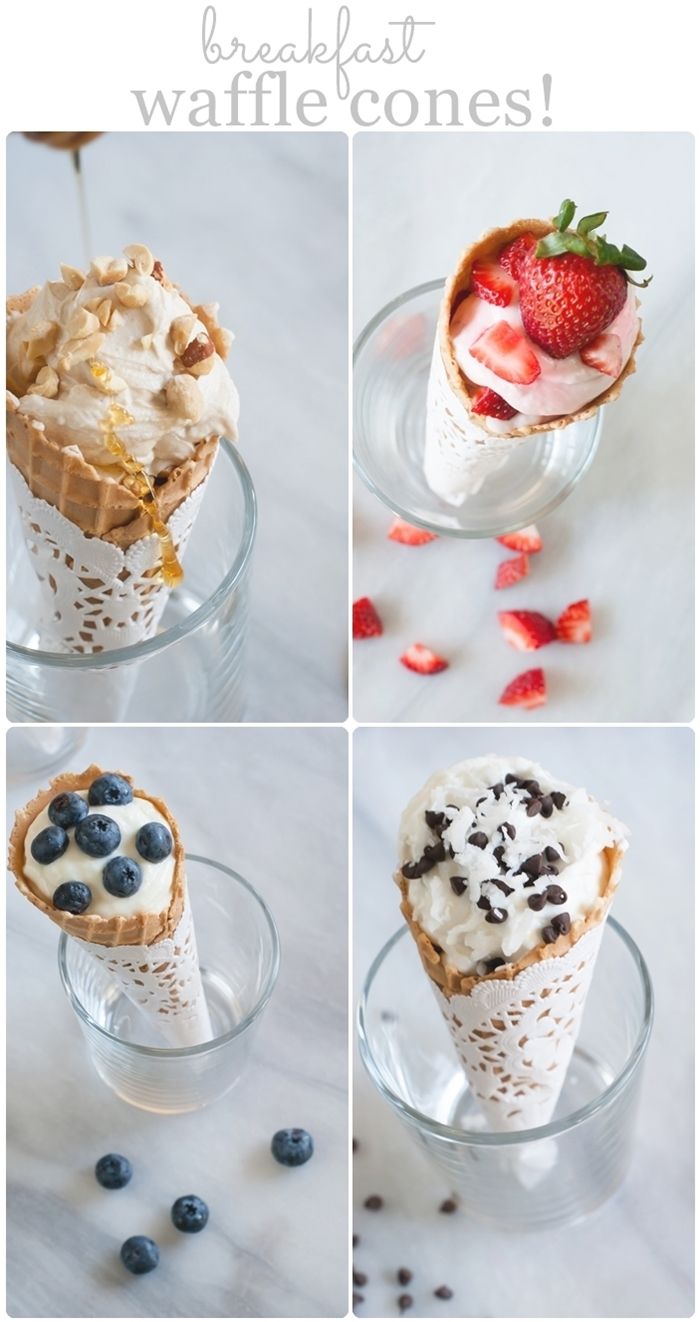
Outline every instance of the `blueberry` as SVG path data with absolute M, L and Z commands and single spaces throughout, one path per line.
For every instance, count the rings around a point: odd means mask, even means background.
M 173 844 L 170 832 L 163 824 L 152 822 L 146 824 L 140 828 L 136 836 L 136 848 L 140 855 L 148 862 L 155 863 L 162 861 L 171 853 Z
M 102 876 L 105 889 L 112 895 L 120 897 L 128 897 L 134 894 L 140 887 L 142 880 L 141 868 L 136 861 L 122 856 L 111 858 L 104 868 Z
M 207 1204 L 196 1195 L 190 1194 L 178 1198 L 174 1203 L 171 1209 L 171 1218 L 174 1225 L 180 1231 L 192 1234 L 197 1233 L 204 1229 L 209 1219 L 209 1210 Z
M 159 1248 L 153 1240 L 143 1235 L 136 1235 L 129 1238 L 122 1244 L 120 1252 L 121 1261 L 128 1271 L 134 1274 L 145 1274 L 155 1269 L 159 1262 Z
M 60 825 L 52 825 L 41 830 L 32 841 L 31 848 L 32 857 L 40 864 L 49 864 L 61 857 L 68 847 L 69 839 L 65 830 Z
M 88 804 L 79 794 L 72 792 L 66 792 L 58 795 L 50 802 L 48 809 L 48 816 L 54 824 L 65 829 L 76 826 L 88 813 Z
M 121 1154 L 109 1153 L 100 1158 L 95 1165 L 95 1175 L 99 1184 L 106 1189 L 119 1189 L 125 1187 L 131 1179 L 133 1174 L 133 1169 L 129 1160 Z
M 304 1164 L 312 1157 L 314 1150 L 313 1138 L 306 1130 L 298 1128 L 290 1128 L 278 1131 L 274 1134 L 271 1144 L 271 1151 L 276 1160 L 281 1164 L 289 1166 L 298 1166 Z
M 121 805 L 130 803 L 133 799 L 133 792 L 129 783 L 122 777 L 111 773 L 107 773 L 97 778 L 90 786 L 88 792 L 88 801 L 91 806 Z
M 114 852 L 118 847 L 121 841 L 121 833 L 117 824 L 113 819 L 101 814 L 90 814 L 77 825 L 75 832 L 75 842 L 82 851 L 91 857 L 102 858 Z
M 90 905 L 92 898 L 92 893 L 89 885 L 76 881 L 69 881 L 58 886 L 53 895 L 53 904 L 58 909 L 75 915 L 83 913 Z

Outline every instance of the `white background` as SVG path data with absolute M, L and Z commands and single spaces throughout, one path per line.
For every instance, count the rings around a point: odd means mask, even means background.
M 170 276 L 199 301 L 221 301 L 220 320 L 236 337 L 227 363 L 242 398 L 238 446 L 254 480 L 259 504 L 259 528 L 253 557 L 247 719 L 273 721 L 343 721 L 347 714 L 347 477 L 347 142 L 341 135 L 114 134 L 103 135 L 82 151 L 94 250 L 118 255 L 129 242 L 144 242 L 161 258 Z M 61 261 L 85 267 L 75 185 L 69 155 L 12 135 L 8 143 L 8 287 L 17 291 L 58 276 Z
M 656 1017 L 644 1075 L 633 1166 L 623 1187 L 608 1204 L 578 1226 L 528 1235 L 501 1234 L 465 1216 L 439 1216 L 437 1206 L 451 1192 L 371 1085 L 359 1060 L 356 1065 L 354 1132 L 362 1144 L 355 1160 L 355 1227 L 363 1240 L 355 1255 L 358 1267 L 370 1277 L 363 1315 L 395 1315 L 395 1269 L 404 1264 L 415 1271 L 416 1314 L 489 1317 L 686 1316 L 692 1310 L 693 1122 L 693 740 L 688 730 L 590 729 L 521 731 L 376 729 L 359 731 L 355 737 L 354 912 L 354 969 L 357 994 L 373 958 L 401 923 L 398 892 L 393 882 L 399 816 L 409 799 L 435 770 L 464 758 L 492 752 L 526 756 L 567 781 L 584 786 L 629 826 L 630 845 L 613 911 L 638 944 L 650 969 L 656 1000 Z M 432 1290 L 445 1281 L 456 1293 L 449 1306 L 432 1298 Z M 382 1213 L 366 1212 L 361 1204 L 373 1192 L 387 1200 Z M 416 977 L 425 977 L 416 952 Z
M 646 257 L 653 283 L 639 293 L 645 340 L 638 353 L 637 372 L 605 413 L 601 444 L 591 468 L 568 499 L 538 525 L 545 549 L 531 558 L 530 576 L 513 588 L 494 592 L 495 567 L 511 553 L 493 541 L 467 542 L 446 537 L 416 549 L 386 541 L 393 515 L 356 480 L 354 597 L 370 595 L 387 626 L 382 639 L 357 642 L 354 648 L 354 712 L 359 721 L 512 721 L 514 711 L 497 705 L 502 690 L 513 677 L 534 665 L 544 667 L 549 689 L 548 704 L 525 718 L 529 721 L 687 721 L 693 716 L 693 143 L 689 134 L 510 134 L 489 135 L 363 134 L 354 140 L 354 312 L 356 333 L 391 298 L 424 281 L 446 276 L 464 247 L 486 229 L 523 217 L 554 214 L 564 196 L 574 198 L 582 214 L 609 208 L 606 232 L 613 242 L 626 242 Z M 587 596 L 592 604 L 594 641 L 587 647 L 553 645 L 534 653 L 517 653 L 506 644 L 497 621 L 498 610 L 531 609 L 556 618 L 567 604 Z M 451 663 L 447 672 L 426 679 L 404 671 L 397 658 L 415 640 L 429 645 Z M 657 198 L 673 199 L 660 218 Z
M 223 862 L 247 878 L 270 906 L 279 930 L 282 954 L 279 980 L 259 1028 L 248 1069 L 236 1089 L 208 1110 L 181 1116 L 155 1116 L 131 1107 L 110 1093 L 94 1072 L 76 1020 L 61 989 L 56 961 L 58 929 L 12 888 L 8 897 L 9 1006 L 8 1037 L 9 1311 L 15 1316 L 338 1316 L 345 1312 L 347 1244 L 347 1027 L 346 734 L 341 730 L 159 730 L 91 731 L 84 747 L 67 761 L 75 770 L 96 761 L 105 768 L 126 768 L 139 786 L 165 799 L 179 823 L 186 850 Z M 317 1143 L 314 1158 L 302 1169 L 290 1172 L 275 1165 L 268 1148 L 273 1132 L 288 1125 L 308 1128 Z M 131 1278 L 118 1263 L 119 1244 L 133 1233 L 151 1234 L 162 1246 L 161 1267 L 148 1278 Z M 210 1224 L 200 1237 L 174 1236 L 167 1219 L 175 1196 L 195 1191 L 210 1204 Z M 130 1156 L 136 1171 L 128 1190 L 112 1195 L 99 1189 L 91 1172 L 96 1159 L 110 1150 Z M 24 805 L 49 776 L 17 775 L 19 730 L 9 735 L 9 813 Z

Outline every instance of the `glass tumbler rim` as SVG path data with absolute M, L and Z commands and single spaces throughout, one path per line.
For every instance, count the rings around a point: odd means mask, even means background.
M 428 1130 L 433 1138 L 466 1146 L 490 1147 L 499 1149 L 561 1136 L 583 1124 L 605 1107 L 623 1090 L 643 1060 L 653 1025 L 654 1011 L 653 988 L 647 964 L 636 943 L 620 922 L 610 916 L 606 923 L 623 943 L 632 959 L 641 985 L 643 1001 L 642 1023 L 637 1038 L 623 1066 L 611 1083 L 591 1101 L 563 1118 L 538 1127 L 511 1132 L 473 1131 L 455 1128 L 433 1119 L 404 1101 L 385 1081 L 374 1057 L 367 1028 L 368 1001 L 376 976 L 395 946 L 402 938 L 410 935 L 408 925 L 400 927 L 378 952 L 366 975 L 357 1009 L 358 1043 L 363 1064 L 371 1080 L 381 1095 L 411 1124 Z
M 262 914 L 271 943 L 271 959 L 262 990 L 253 1008 L 240 1023 L 225 1033 L 204 1043 L 182 1047 L 155 1047 L 126 1041 L 97 1022 L 82 1003 L 74 988 L 68 968 L 67 957 L 69 938 L 66 932 L 61 932 L 58 945 L 58 967 L 63 988 L 73 1009 L 80 1021 L 108 1041 L 138 1055 L 160 1060 L 188 1058 L 207 1054 L 219 1050 L 244 1033 L 259 1018 L 269 1001 L 276 983 L 280 966 L 280 942 L 278 930 L 270 909 L 254 886 L 240 874 L 226 865 L 210 858 L 192 853 L 185 853 L 187 862 L 206 865 L 224 874 L 245 890 L 253 898 Z
M 255 539 L 258 518 L 256 493 L 249 471 L 234 443 L 222 436 L 219 448 L 235 471 L 243 496 L 243 527 L 234 560 L 219 584 L 200 606 L 183 621 L 142 642 L 96 654 L 69 654 L 33 648 L 7 640 L 6 644 L 8 655 L 22 662 L 72 671 L 103 669 L 135 662 L 163 652 L 169 647 L 196 632 L 219 607 L 222 602 L 237 586 L 248 566 Z

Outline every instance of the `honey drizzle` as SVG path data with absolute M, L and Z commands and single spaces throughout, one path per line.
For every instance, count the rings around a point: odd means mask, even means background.
M 159 571 L 163 583 L 170 588 L 177 586 L 183 579 L 183 571 L 177 556 L 172 537 L 158 512 L 156 497 L 151 481 L 144 469 L 129 451 L 116 433 L 116 427 L 129 427 L 136 420 L 119 404 L 111 404 L 101 426 L 106 447 L 115 457 L 130 479 L 130 486 L 159 540 L 161 561 Z M 101 375 L 105 366 L 97 363 L 91 366 L 94 375 Z

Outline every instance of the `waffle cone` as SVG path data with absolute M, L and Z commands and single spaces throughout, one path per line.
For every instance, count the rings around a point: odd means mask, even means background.
M 151 946 L 173 936 L 183 914 L 186 896 L 185 854 L 177 823 L 164 802 L 133 787 L 133 780 L 125 773 L 119 772 L 132 786 L 135 796 L 150 801 L 167 822 L 173 838 L 174 869 L 168 908 L 160 913 L 140 913 L 122 917 L 106 917 L 89 913 L 74 915 L 56 909 L 47 898 L 36 891 L 24 871 L 26 834 L 37 816 L 57 794 L 67 791 L 86 790 L 94 779 L 103 774 L 101 768 L 93 764 L 81 773 L 64 773 L 54 779 L 47 789 L 40 791 L 30 803 L 17 812 L 10 839 L 8 863 L 20 892 L 34 905 L 70 936 L 102 947 Z
M 449 331 L 451 321 L 459 295 L 471 290 L 471 271 L 476 261 L 495 257 L 508 243 L 526 233 L 534 234 L 539 240 L 555 229 L 551 222 L 531 219 L 514 221 L 510 226 L 489 230 L 464 251 L 455 270 L 446 282 L 438 319 L 437 342 L 450 389 L 467 412 L 472 423 L 489 434 L 488 417 L 473 413 L 471 406 L 472 397 L 480 387 L 470 382 L 459 367 Z M 625 381 L 636 369 L 635 354 L 643 339 L 641 326 L 630 357 L 619 377 L 591 402 L 574 413 L 515 428 L 511 431 L 490 433 L 502 440 L 510 438 L 523 438 L 536 433 L 547 433 L 591 417 L 602 407 L 618 397 Z
M 562 956 L 574 946 L 585 933 L 595 928 L 605 920 L 620 877 L 624 852 L 618 845 L 603 850 L 607 864 L 607 877 L 603 883 L 599 898 L 586 917 L 573 922 L 569 932 L 550 944 L 540 944 L 516 961 L 484 975 L 462 973 L 449 964 L 444 954 L 440 952 L 414 918 L 408 894 L 409 882 L 399 871 L 394 875 L 402 896 L 401 911 L 407 922 L 418 948 L 425 972 L 444 996 L 469 995 L 478 984 L 491 980 L 496 981 L 513 980 L 525 969 L 535 964 Z
M 24 478 L 32 494 L 55 508 L 87 535 L 98 537 L 124 550 L 152 532 L 151 520 L 117 469 L 106 471 L 97 469 L 74 451 L 69 451 L 50 437 L 46 430 L 38 430 L 27 416 L 16 411 L 7 413 L 7 456 Z M 182 503 L 208 476 L 217 453 L 219 438 L 214 436 L 199 442 L 193 455 L 158 478 L 155 488 L 159 515 L 165 523 Z

